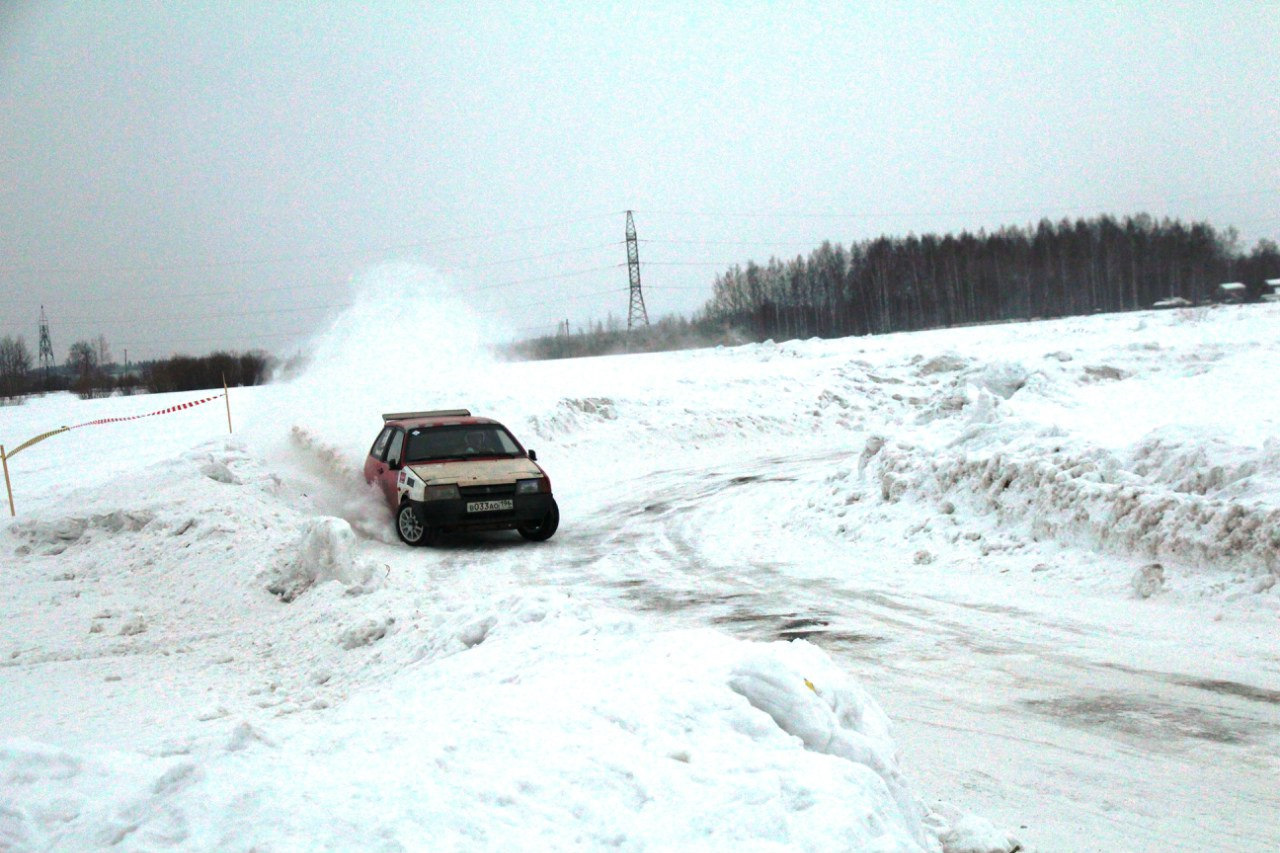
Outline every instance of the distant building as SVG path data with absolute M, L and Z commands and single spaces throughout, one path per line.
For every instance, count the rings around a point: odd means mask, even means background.
M 1221 283 L 1218 287 L 1218 295 L 1221 301 L 1228 303 L 1243 303 L 1249 301 L 1249 292 L 1247 287 L 1244 283 L 1238 282 Z
M 1176 296 L 1172 296 L 1165 299 L 1153 303 L 1152 308 L 1157 309 L 1168 309 L 1192 307 L 1192 303 L 1188 300 L 1182 297 Z
M 1263 300 L 1269 302 L 1280 302 L 1280 278 L 1276 279 L 1269 279 L 1264 282 L 1263 295 Z

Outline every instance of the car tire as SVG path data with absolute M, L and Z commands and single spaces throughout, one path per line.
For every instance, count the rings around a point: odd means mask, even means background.
M 558 529 L 559 519 L 558 505 L 552 498 L 549 510 L 541 521 L 517 526 L 518 533 L 527 540 L 540 542 L 550 539 Z
M 423 519 L 412 503 L 407 501 L 401 504 L 396 514 L 395 525 L 397 533 L 402 542 L 411 546 L 419 546 L 429 544 L 433 538 L 433 532 Z

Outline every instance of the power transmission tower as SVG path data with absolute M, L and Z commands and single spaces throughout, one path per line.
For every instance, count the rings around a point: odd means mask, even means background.
M 641 323 L 647 328 L 649 324 L 647 312 L 641 287 L 640 268 L 638 253 L 638 242 L 633 217 L 631 210 L 626 210 L 626 238 L 630 286 L 630 298 L 627 328 L 629 340 L 632 327 Z
M 53 367 L 55 362 L 47 320 L 43 306 L 41 306 L 40 313 L 38 356 L 39 363 L 47 379 Z

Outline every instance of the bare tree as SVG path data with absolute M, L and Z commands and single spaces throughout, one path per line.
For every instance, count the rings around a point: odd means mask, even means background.
M 94 344 L 83 340 L 74 343 L 70 348 L 67 364 L 76 377 L 71 388 L 83 399 L 99 396 L 105 396 L 111 393 L 110 381 L 99 367 L 98 351 Z
M 28 388 L 28 376 L 31 366 L 31 356 L 22 337 L 14 338 L 7 336 L 0 340 L 0 397 L 13 398 L 21 396 Z
M 91 375 L 98 365 L 98 356 L 95 346 L 87 341 L 81 340 L 76 342 L 70 347 L 67 364 L 77 377 L 82 379 Z

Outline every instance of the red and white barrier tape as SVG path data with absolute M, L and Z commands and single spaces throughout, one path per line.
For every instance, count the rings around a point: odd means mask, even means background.
M 11 516 L 16 515 L 9 473 L 8 460 L 23 450 L 58 434 L 83 427 L 115 423 L 174 413 L 223 398 L 228 400 L 228 428 L 230 432 L 231 424 L 228 393 L 225 389 L 222 394 L 178 404 L 158 411 L 140 415 L 99 419 L 72 426 L 65 426 L 43 433 L 25 441 L 17 447 L 7 451 L 0 444 L 0 461 L 3 461 L 3 469 Z
M 184 403 L 146 414 L 140 415 L 100 419 L 64 428 L 70 430 L 88 426 L 99 425 L 136 420 L 149 417 L 173 413 L 216 400 L 225 396 L 220 394 L 210 397 Z

